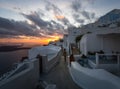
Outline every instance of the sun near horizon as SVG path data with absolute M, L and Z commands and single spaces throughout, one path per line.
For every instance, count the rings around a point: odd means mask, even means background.
M 19 44 L 32 45 L 46 45 L 51 41 L 55 41 L 60 39 L 64 36 L 60 35 L 52 35 L 54 36 L 46 37 L 35 37 L 23 36 L 19 36 L 19 38 L 1 38 L 0 40 L 1 44 L 10 44 L 14 43 L 15 44 L 16 43 L 17 44 L 21 43 Z

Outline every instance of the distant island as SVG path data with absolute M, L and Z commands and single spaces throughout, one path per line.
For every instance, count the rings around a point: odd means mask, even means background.
M 19 50 L 24 49 L 30 49 L 32 47 L 24 47 L 17 45 L 9 45 L 11 46 L 7 45 L 9 46 L 0 46 L 0 52 L 6 52 Z

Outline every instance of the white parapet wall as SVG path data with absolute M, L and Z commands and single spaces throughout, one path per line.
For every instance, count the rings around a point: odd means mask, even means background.
M 52 59 L 48 60 L 50 59 L 46 56 L 42 56 L 42 60 L 43 64 L 42 62 L 43 66 L 43 72 L 46 73 L 49 71 L 60 61 L 62 53 L 61 50 L 53 56 Z
M 38 84 L 39 76 L 39 62 L 38 61 L 40 60 L 34 59 L 32 60 L 26 63 L 28 64 L 25 65 L 28 65 L 28 68 L 24 69 L 25 70 L 18 72 L 20 71 L 17 72 L 13 75 L 12 75 L 8 78 L 1 81 L 0 82 L 0 89 L 35 89 L 37 82 Z
M 61 49 L 61 47 L 52 45 L 47 45 L 49 46 L 40 46 L 31 48 L 28 52 L 28 55 L 29 59 L 32 59 L 37 57 L 37 55 L 46 56 L 50 54 L 54 54 L 58 53 Z
M 96 58 L 95 58 L 95 62 L 92 61 L 92 60 L 89 59 L 88 61 L 88 63 L 93 69 L 104 69 L 111 72 L 117 72 L 120 71 L 120 54 L 98 54 L 98 53 L 96 53 Z M 116 63 L 113 62 L 113 60 L 116 61 Z M 113 59 L 114 55 L 116 58 Z M 103 61 L 101 64 L 100 61 Z M 104 61 L 106 61 L 105 64 Z M 101 57 L 100 56 L 101 56 Z M 111 61 L 111 62 L 110 62 Z M 110 62 L 110 63 L 109 62 Z
M 72 77 L 75 83 L 84 89 L 120 89 L 120 83 L 119 85 L 120 81 L 120 78 L 102 69 L 90 69 L 82 67 L 79 63 L 75 62 L 72 62 L 71 67 L 69 67 L 69 70 Z
M 58 63 L 61 58 L 61 56 L 62 52 L 61 47 L 52 45 L 47 45 L 49 46 L 34 47 L 33 48 L 29 50 L 29 52 L 28 56 L 30 60 L 33 58 L 37 57 L 37 55 L 40 55 L 41 57 L 40 61 L 42 61 L 41 65 L 42 64 L 41 68 L 42 66 L 42 72 L 46 73 L 53 67 Z

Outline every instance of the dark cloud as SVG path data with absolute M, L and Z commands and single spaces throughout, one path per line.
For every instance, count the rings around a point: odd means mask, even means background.
M 40 33 L 39 35 L 38 30 L 34 30 L 36 29 L 32 27 L 34 26 L 28 24 L 28 23 L 20 21 L 9 20 L 4 18 L 1 18 L 0 16 L 0 37 L 15 37 L 20 35 L 31 36 L 40 36 Z
M 79 18 L 81 16 L 77 13 L 74 13 L 73 16 L 75 18 Z
M 0 35 L 10 35 L 15 36 L 16 35 L 20 35 L 20 33 L 13 30 L 12 31 L 8 30 L 10 29 L 0 28 Z
M 21 11 L 20 10 L 22 9 L 18 7 L 13 7 L 13 9 Z
M 95 13 L 91 13 L 91 17 L 92 19 L 96 18 Z
M 95 13 L 86 11 L 85 10 L 80 13 L 86 18 L 86 19 L 91 20 L 95 18 Z
M 82 24 L 84 24 L 85 20 L 80 18 L 80 15 L 76 13 L 74 13 L 73 16 L 74 20 L 79 23 Z
M 45 12 L 39 8 L 37 13 L 42 17 L 46 15 L 44 14 Z
M 97 0 L 86 0 L 88 3 L 93 4 L 95 4 L 93 3 Z
M 60 29 L 61 30 L 65 28 L 60 24 L 52 20 L 51 21 L 52 26 L 51 29 L 57 29 L 55 30 Z
M 56 19 L 61 22 L 65 25 L 69 26 L 70 24 L 69 20 L 68 19 L 64 17 L 65 18 L 60 19 Z
M 3 18 L 0 17 L 0 27 L 2 28 L 9 29 L 9 28 L 13 29 L 14 27 L 14 23 L 13 25 L 14 21 L 11 21 L 7 19 Z
M 46 21 L 45 21 L 42 19 L 40 17 L 37 12 L 32 12 L 31 14 L 27 15 L 22 13 L 22 15 L 36 24 L 41 27 L 41 28 L 46 27 L 49 25 L 50 25 L 50 23 Z
M 68 19 L 64 16 L 63 15 L 62 10 L 54 4 L 46 0 L 45 0 L 46 4 L 45 8 L 46 8 L 47 11 L 52 11 L 55 17 L 56 16 L 60 16 L 64 18 L 56 18 L 56 19 L 64 24 L 64 25 L 69 26 L 71 25 Z
M 86 19 L 90 20 L 91 16 L 90 18 L 90 13 L 86 11 L 82 11 L 81 13 Z
M 81 10 L 82 6 L 82 4 L 80 0 L 75 0 L 74 2 L 73 0 L 71 7 L 77 12 L 79 12 Z
M 45 0 L 46 4 L 45 8 L 46 8 L 47 11 L 51 11 L 51 9 L 54 13 L 55 14 L 59 15 L 62 14 L 62 11 L 54 4 L 46 0 Z
M 26 14 L 22 14 L 23 16 L 30 20 L 37 25 L 42 29 L 48 29 L 53 31 L 55 28 L 55 30 L 58 29 L 63 29 L 63 26 L 60 24 L 52 20 L 50 21 L 45 21 L 42 19 L 43 18 L 39 16 L 37 12 L 32 13 L 27 15 Z
M 91 19 L 95 19 L 95 13 L 93 12 L 89 12 L 84 9 L 84 4 L 83 6 L 84 2 L 90 3 L 94 3 L 94 0 L 74 0 L 71 4 L 72 11 L 73 11 L 72 15 L 75 21 L 83 24 L 86 20 L 92 21 L 91 20 Z M 81 18 L 81 14 L 85 19 L 84 20 L 82 19 Z
M 41 28 L 40 30 L 42 34 L 51 35 L 55 33 L 57 33 L 61 34 L 62 33 L 63 35 L 64 31 L 64 26 L 61 24 L 53 20 L 47 21 L 46 21 L 41 18 L 43 17 L 38 14 L 43 12 L 33 12 L 30 14 L 24 14 L 22 13 L 23 16 L 29 20 L 33 22 L 33 23 Z M 64 18 L 65 19 L 59 19 L 57 20 L 63 23 L 63 24 L 68 25 L 69 21 L 68 20 Z
M 76 19 L 76 21 L 82 24 L 84 24 L 85 21 L 82 19 Z

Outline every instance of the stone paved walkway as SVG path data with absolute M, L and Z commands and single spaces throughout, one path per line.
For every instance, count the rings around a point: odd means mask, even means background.
M 56 84 L 57 88 L 58 89 L 83 89 L 81 88 L 75 84 L 70 75 L 69 72 L 67 65 L 64 61 L 63 57 L 62 57 L 59 64 L 56 65 L 49 73 L 42 75 L 43 80 L 44 80 L 49 84 Z

